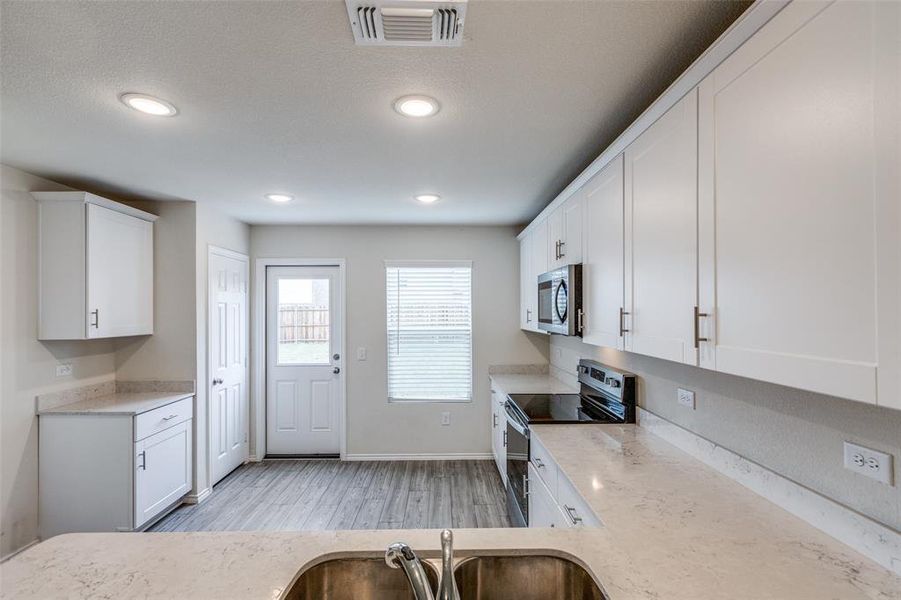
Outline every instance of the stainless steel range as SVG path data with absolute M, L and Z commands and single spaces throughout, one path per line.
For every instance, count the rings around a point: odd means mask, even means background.
M 511 520 L 515 526 L 528 527 L 528 468 L 530 444 L 530 424 L 554 424 L 601 423 L 618 424 L 635 422 L 635 376 L 583 358 L 578 365 L 580 394 L 510 394 L 506 403 L 507 425 L 507 505 Z

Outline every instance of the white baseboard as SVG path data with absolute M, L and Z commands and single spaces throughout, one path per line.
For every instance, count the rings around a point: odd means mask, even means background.
M 197 494 L 190 494 L 186 495 L 183 499 L 183 503 L 192 505 L 199 504 L 208 499 L 212 492 L 212 488 L 206 488 Z
M 5 562 L 23 552 L 33 546 L 37 544 L 41 541 L 39 538 L 35 538 L 35 539 L 18 549 L 0 558 L 0 564 Z
M 638 421 L 639 425 L 792 514 L 897 574 L 901 575 L 901 534 L 849 508 L 683 428 L 639 407 Z
M 438 460 L 482 460 L 493 459 L 493 454 L 489 453 L 469 453 L 435 454 L 422 453 L 418 454 L 346 454 L 343 460 L 350 461 L 400 461 L 423 460 L 427 461 Z

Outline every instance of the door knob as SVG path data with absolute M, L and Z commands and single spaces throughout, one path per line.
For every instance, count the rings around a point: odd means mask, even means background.
M 336 360 L 336 361 L 340 359 L 340 354 L 336 353 L 333 355 L 333 359 Z
M 336 367 L 338 366 L 334 367 L 333 372 L 335 374 L 339 374 L 341 370 L 340 371 L 340 367 Z
M 212 382 L 213 385 L 220 385 L 224 383 L 224 380 L 220 378 L 214 378 Z

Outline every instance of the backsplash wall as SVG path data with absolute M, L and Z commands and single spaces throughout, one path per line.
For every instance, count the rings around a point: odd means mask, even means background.
M 588 345 L 575 338 L 550 336 L 551 366 L 562 378 L 573 379 L 579 358 L 589 358 L 610 366 L 632 372 L 639 376 L 638 404 L 647 410 L 889 527 L 901 532 L 901 412 L 711 371 L 630 353 Z M 887 486 L 844 469 L 842 444 L 846 439 L 894 455 L 895 486 Z M 696 392 L 695 410 L 677 404 L 677 391 L 679 387 Z

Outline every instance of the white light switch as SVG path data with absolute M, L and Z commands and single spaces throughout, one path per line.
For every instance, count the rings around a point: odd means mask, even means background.
M 56 376 L 58 377 L 71 376 L 73 372 L 73 368 L 72 363 L 60 363 L 56 365 Z
M 450 412 L 446 411 L 441 413 L 441 422 L 442 426 L 449 426 L 450 424 Z
M 679 388 L 677 394 L 677 399 L 679 404 L 686 407 L 691 408 L 693 411 L 695 408 L 695 393 L 692 391 Z
M 367 358 L 367 352 L 365 347 L 358 347 L 357 352 L 357 359 L 361 361 L 365 361 Z

